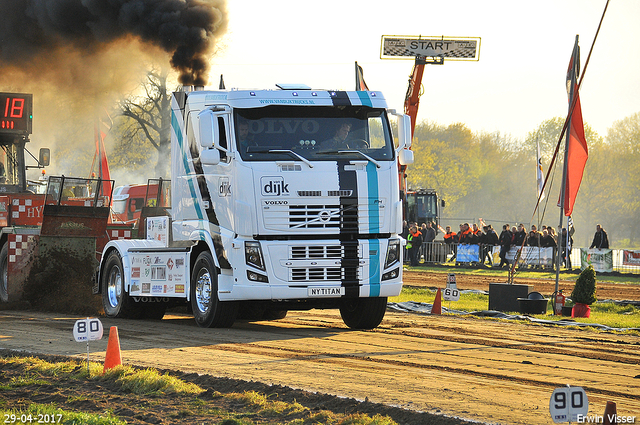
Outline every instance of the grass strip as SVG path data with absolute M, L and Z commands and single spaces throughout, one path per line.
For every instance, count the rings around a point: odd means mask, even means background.
M 297 402 L 290 403 L 278 400 L 271 400 L 268 395 L 254 391 L 239 393 L 222 394 L 216 391 L 213 398 L 226 400 L 226 404 L 234 406 L 231 410 L 213 406 L 211 402 L 197 397 L 206 391 L 196 385 L 150 368 L 138 369 L 128 366 L 118 366 L 109 370 L 102 374 L 102 364 L 90 362 L 88 374 L 86 363 L 79 360 L 52 362 L 36 357 L 23 357 L 17 356 L 0 357 L 0 370 L 20 369 L 24 376 L 12 379 L 0 386 L 0 391 L 6 391 L 25 386 L 55 386 L 57 381 L 92 381 L 114 384 L 110 386 L 140 397 L 151 397 L 168 394 L 177 397 L 184 397 L 189 407 L 175 414 L 174 418 L 187 420 L 190 415 L 204 411 L 222 419 L 218 424 L 233 425 L 275 424 L 296 425 L 316 424 L 323 425 L 398 425 L 388 416 L 376 415 L 372 417 L 361 413 L 347 414 L 337 414 L 329 411 L 308 409 Z M 127 424 L 110 411 L 98 413 L 86 413 L 67 410 L 53 404 L 30 403 L 27 407 L 12 409 L 7 408 L 7 402 L 0 397 L 0 419 L 13 423 L 58 423 L 68 425 L 114 425 Z
M 119 419 L 109 412 L 105 412 L 100 414 L 94 414 L 79 412 L 75 412 L 64 410 L 52 405 L 46 405 L 34 403 L 24 410 L 16 409 L 7 410 L 0 408 L 0 419 L 2 423 L 21 424 L 31 424 L 40 423 L 70 425 L 126 425 L 126 422 Z
M 578 323 L 595 323 L 614 328 L 638 328 L 640 324 L 640 310 L 632 305 L 623 306 L 610 302 L 598 302 L 591 305 L 591 313 L 589 318 L 574 318 L 554 315 L 551 299 L 548 301 L 546 314 L 531 315 L 536 318 L 555 321 L 565 320 L 572 320 Z M 460 295 L 460 300 L 454 302 L 442 301 L 442 306 L 455 310 L 469 312 L 488 310 L 489 295 L 474 293 L 465 293 Z M 426 288 L 403 287 L 401 294 L 396 297 L 390 297 L 388 301 L 397 303 L 412 301 L 433 304 L 437 292 Z M 627 333 L 640 335 L 640 331 L 629 330 Z M 509 312 L 513 314 L 522 314 L 518 312 Z
M 417 266 L 404 266 L 404 271 L 423 272 L 434 273 L 443 275 L 443 282 L 446 282 L 446 275 L 453 272 L 457 275 L 466 275 L 489 276 L 500 278 L 506 282 L 508 277 L 508 273 L 507 269 L 500 269 L 487 267 L 483 268 L 471 268 L 457 267 L 453 264 L 447 264 L 436 266 L 423 265 Z M 640 275 L 628 274 L 597 274 L 597 281 L 600 282 L 630 284 L 640 285 Z M 537 279 L 546 280 L 550 279 L 555 280 L 556 274 L 554 270 L 540 270 L 520 269 L 516 268 L 515 279 Z M 561 270 L 559 276 L 560 280 L 569 280 L 575 282 L 580 273 L 580 269 L 576 268 L 571 271 Z

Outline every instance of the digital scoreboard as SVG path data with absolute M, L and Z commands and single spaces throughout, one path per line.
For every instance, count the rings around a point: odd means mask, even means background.
M 0 133 L 4 133 L 31 134 L 32 130 L 32 94 L 10 93 L 0 93 Z

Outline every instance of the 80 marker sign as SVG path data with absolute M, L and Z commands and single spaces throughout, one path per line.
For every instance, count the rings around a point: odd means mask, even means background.
M 85 319 L 80 319 L 76 321 L 73 329 L 73 333 L 74 339 L 78 342 L 93 341 L 102 339 L 103 333 L 103 326 L 100 320 L 96 318 L 87 318 Z

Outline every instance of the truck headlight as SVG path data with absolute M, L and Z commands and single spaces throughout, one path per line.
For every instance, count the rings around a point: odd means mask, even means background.
M 246 264 L 254 267 L 264 271 L 266 270 L 265 267 L 262 253 L 260 243 L 255 241 L 245 241 L 245 258 Z
M 391 241 L 388 246 L 385 260 L 384 269 L 386 269 L 394 264 L 394 263 L 399 261 L 400 257 L 400 241 L 396 239 Z
M 381 280 L 383 281 L 392 279 L 396 279 L 399 275 L 399 268 L 398 268 L 393 269 L 393 270 L 383 274 Z

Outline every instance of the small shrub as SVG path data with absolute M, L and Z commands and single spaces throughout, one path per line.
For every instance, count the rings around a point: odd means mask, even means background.
M 597 301 L 596 294 L 596 273 L 592 266 L 589 266 L 582 271 L 576 281 L 576 284 L 572 293 L 571 298 L 574 303 L 580 303 L 590 305 Z

